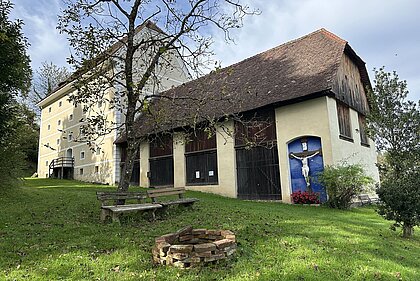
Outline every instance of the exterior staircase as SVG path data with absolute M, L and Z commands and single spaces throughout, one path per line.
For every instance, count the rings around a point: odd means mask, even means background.
M 51 178 L 68 179 L 73 179 L 74 171 L 74 157 L 58 157 L 60 158 L 53 159 L 49 165 L 49 177 Z

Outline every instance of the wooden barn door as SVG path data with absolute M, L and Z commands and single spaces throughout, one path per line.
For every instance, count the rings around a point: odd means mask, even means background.
M 276 139 L 274 116 L 274 109 L 266 112 L 256 114 L 254 113 L 243 116 L 242 121 L 236 123 L 235 128 L 236 132 L 235 137 L 236 158 L 237 172 L 238 198 L 245 199 L 268 200 L 281 200 L 281 191 L 278 153 Z M 251 147 L 248 146 L 251 142 Z
M 174 182 L 174 175 L 173 152 L 173 141 L 171 135 L 167 135 L 163 136 L 159 136 L 150 141 L 150 152 L 149 165 L 150 169 L 148 174 L 149 178 L 150 186 L 154 187 L 173 186 Z

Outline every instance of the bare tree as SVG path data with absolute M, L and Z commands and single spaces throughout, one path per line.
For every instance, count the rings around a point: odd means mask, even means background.
M 33 74 L 32 88 L 29 94 L 29 99 L 30 107 L 33 108 L 37 115 L 39 115 L 41 110 L 35 105 L 48 96 L 58 87 L 60 83 L 64 82 L 70 75 L 70 73 L 66 67 L 60 67 L 56 65 L 51 62 L 44 61 L 40 67 Z
M 135 118 L 146 111 L 153 112 L 154 100 L 165 99 L 174 99 L 174 96 L 166 96 L 159 91 L 159 71 L 172 67 L 174 56 L 178 57 L 194 77 L 198 77 L 211 59 L 211 52 L 212 37 L 209 27 L 215 27 L 225 34 L 225 40 L 232 41 L 228 31 L 242 26 L 244 16 L 257 13 L 239 0 L 160 0 L 152 1 L 130 0 L 125 1 L 113 0 L 76 0 L 66 2 L 67 7 L 59 18 L 59 30 L 67 34 L 70 44 L 74 51 L 68 62 L 78 70 L 73 76 L 76 93 L 69 97 L 76 104 L 82 104 L 85 110 L 92 110 L 95 103 L 106 98 L 109 91 L 114 91 L 114 97 L 107 101 L 115 108 L 123 112 L 125 120 L 122 124 L 126 135 L 127 147 L 127 158 L 118 189 L 124 191 L 128 189 L 132 170 L 141 139 L 135 134 Z M 85 138 L 91 139 L 106 134 L 111 130 L 121 129 L 118 124 L 111 124 L 102 118 L 99 111 L 84 120 L 90 125 L 85 130 Z M 148 27 L 146 36 L 136 37 L 136 26 Z M 182 105 L 186 102 L 181 97 L 177 97 Z M 163 30 L 158 29 L 157 25 L 161 26 Z M 197 99 L 196 103 L 204 102 Z

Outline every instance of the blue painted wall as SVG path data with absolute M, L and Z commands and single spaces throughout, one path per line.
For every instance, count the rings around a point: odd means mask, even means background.
M 325 188 L 317 182 L 317 173 L 324 171 L 323 157 L 320 155 L 316 155 L 308 160 L 308 164 L 310 169 L 309 174 L 312 191 L 320 193 L 320 201 L 324 203 L 327 199 Z M 302 191 L 306 191 L 307 188 L 305 179 L 302 173 L 302 161 L 289 157 L 290 172 L 291 178 L 292 192 Z M 304 138 L 307 140 L 308 147 L 308 151 L 315 151 L 321 148 L 321 139 L 318 137 L 306 137 L 306 136 L 295 140 L 288 145 L 289 154 L 303 152 L 302 144 L 301 139 Z

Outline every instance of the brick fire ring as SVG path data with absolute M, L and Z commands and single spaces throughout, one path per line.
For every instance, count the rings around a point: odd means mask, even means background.
M 183 268 L 187 268 L 228 258 L 232 256 L 236 251 L 237 246 L 235 234 L 229 230 L 219 230 L 193 229 L 190 225 L 173 233 L 171 233 L 155 238 L 155 245 L 152 251 L 154 264 L 168 265 Z

